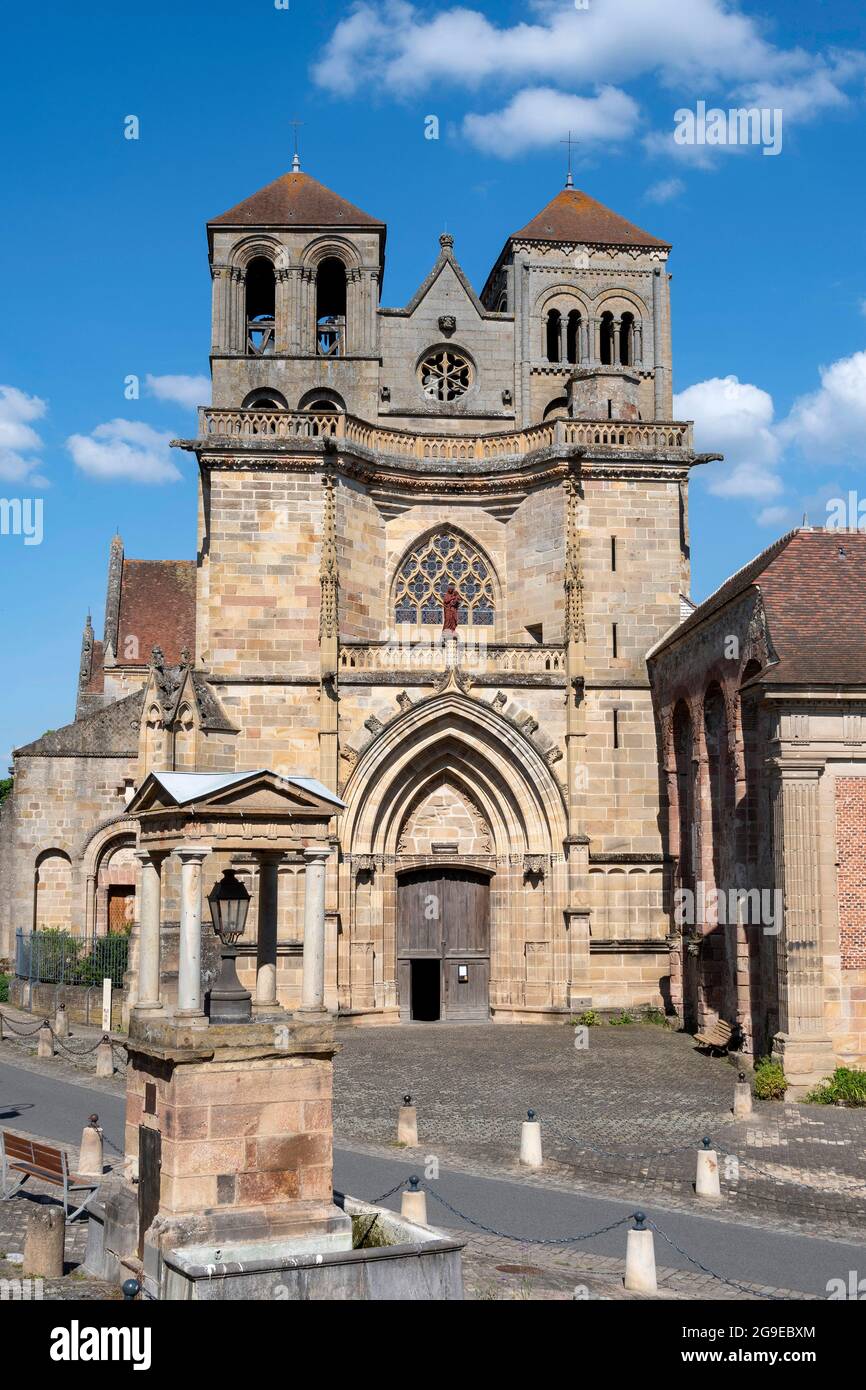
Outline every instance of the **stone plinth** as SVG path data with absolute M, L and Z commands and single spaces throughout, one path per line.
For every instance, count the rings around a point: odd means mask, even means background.
M 138 1242 L 127 1239 L 123 1256 L 139 1255 L 145 1270 L 145 1292 L 159 1297 L 164 1253 L 189 1246 L 204 1248 L 284 1242 L 307 1252 L 351 1249 L 351 1222 L 332 1202 L 332 1059 L 336 1049 L 332 1023 L 295 1021 L 200 1027 L 159 1019 L 133 1019 L 129 1043 L 125 1148 L 129 1173 L 137 1176 Z

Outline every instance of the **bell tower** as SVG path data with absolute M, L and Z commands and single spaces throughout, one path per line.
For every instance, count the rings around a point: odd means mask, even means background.
M 213 285 L 212 346 L 213 407 L 232 409 L 337 409 L 370 418 L 375 412 L 378 390 L 378 309 L 384 262 L 386 226 L 301 171 L 297 155 L 291 171 L 207 224 Z
M 524 426 L 558 416 L 599 420 L 670 420 L 672 409 L 669 277 L 665 269 L 670 247 L 572 186 L 570 174 L 566 187 L 527 225 L 509 238 L 480 296 L 487 308 L 515 313 L 515 370 L 517 414 Z

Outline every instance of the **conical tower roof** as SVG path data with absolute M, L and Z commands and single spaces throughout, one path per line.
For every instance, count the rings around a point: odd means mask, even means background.
M 539 241 L 657 247 L 669 249 L 669 244 L 649 234 L 580 190 L 566 186 L 529 223 L 513 235 L 514 239 Z

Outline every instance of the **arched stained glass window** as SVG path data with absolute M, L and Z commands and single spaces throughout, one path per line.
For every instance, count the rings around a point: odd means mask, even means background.
M 494 624 L 495 604 L 493 575 L 488 561 L 471 542 L 459 534 L 443 530 L 427 536 L 409 551 L 401 563 L 395 583 L 395 622 L 441 625 L 443 621 L 442 598 L 449 584 L 453 584 L 460 595 L 459 621 L 461 625 L 490 627 Z

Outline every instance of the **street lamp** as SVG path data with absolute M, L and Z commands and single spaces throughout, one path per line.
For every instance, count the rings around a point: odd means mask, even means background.
M 244 931 L 251 896 L 232 870 L 225 870 L 222 877 L 211 890 L 208 899 L 214 930 L 221 943 L 221 964 L 220 975 L 210 994 L 210 1022 L 216 1024 L 241 1023 L 250 1021 L 251 1015 L 251 994 L 240 985 L 236 968 L 236 942 Z

